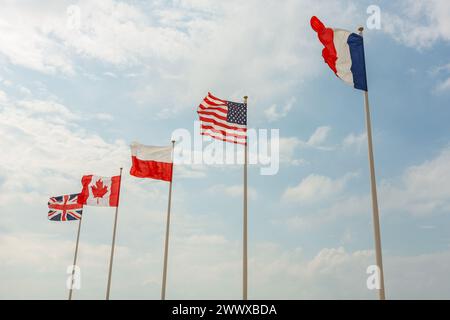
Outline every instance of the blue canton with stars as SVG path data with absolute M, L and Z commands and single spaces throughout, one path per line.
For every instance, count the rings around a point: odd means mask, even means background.
M 241 103 L 237 103 L 228 101 L 227 103 L 228 111 L 227 118 L 227 122 L 242 125 L 247 125 L 247 108 L 246 104 Z

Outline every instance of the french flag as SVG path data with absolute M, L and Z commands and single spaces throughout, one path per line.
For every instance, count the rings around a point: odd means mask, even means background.
M 368 91 L 367 83 L 365 61 L 364 45 L 362 36 L 345 30 L 328 28 L 314 15 L 311 19 L 311 26 L 317 33 L 319 39 L 324 46 L 322 55 L 328 65 L 340 79 L 357 89 Z
M 139 178 L 147 178 L 171 182 L 172 180 L 173 169 L 172 152 L 172 147 L 170 146 L 165 147 L 147 146 L 136 142 L 131 145 L 132 166 L 130 172 L 131 175 Z

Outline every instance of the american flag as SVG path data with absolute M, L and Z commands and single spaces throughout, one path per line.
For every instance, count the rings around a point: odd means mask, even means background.
M 201 124 L 201 134 L 204 135 L 210 136 L 216 139 L 237 144 L 241 144 L 245 145 L 247 141 L 247 105 L 244 103 L 237 103 L 224 100 L 215 97 L 210 93 L 207 95 L 199 106 L 197 111 Z
M 77 203 L 79 194 L 70 194 L 72 195 L 67 195 L 52 197 L 49 199 L 48 206 L 49 210 L 48 215 L 48 219 L 54 221 L 63 221 L 80 220 L 81 218 L 83 205 Z

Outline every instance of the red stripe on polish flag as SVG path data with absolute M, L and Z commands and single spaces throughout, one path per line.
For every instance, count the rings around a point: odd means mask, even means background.
M 130 171 L 130 175 L 140 178 L 148 178 L 166 181 L 172 181 L 173 167 L 173 163 L 159 162 L 151 160 L 143 160 L 139 159 L 135 156 L 132 156 L 132 167 Z

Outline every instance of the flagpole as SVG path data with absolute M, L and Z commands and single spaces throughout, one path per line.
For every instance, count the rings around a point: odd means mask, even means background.
M 122 172 L 123 168 L 120 168 L 120 174 L 118 194 L 118 201 L 115 213 L 114 225 L 113 230 L 113 235 L 112 242 L 110 259 L 109 270 L 108 281 L 106 295 L 106 300 L 109 300 L 110 296 L 111 280 L 112 273 L 113 261 L 115 245 L 116 234 L 118 213 L 119 203 L 120 198 L 121 186 Z
M 161 293 L 161 300 L 165 300 L 166 294 L 167 273 L 168 259 L 169 238 L 170 226 L 171 203 L 172 191 L 173 169 L 173 163 L 175 140 L 172 140 L 172 178 L 170 182 L 169 187 L 168 205 L 167 212 L 166 228 L 165 241 L 164 256 L 163 273 Z
M 245 152 L 244 159 L 245 157 L 244 165 L 243 186 L 244 190 L 243 205 L 243 300 L 248 300 L 248 224 L 247 201 L 247 178 L 248 156 L 248 137 L 245 144 Z M 244 96 L 244 103 L 247 105 L 248 96 Z M 248 109 L 247 111 L 247 120 L 248 118 Z
M 75 250 L 74 259 L 72 267 L 71 281 L 71 285 L 70 287 L 68 300 L 72 300 L 73 288 L 74 277 L 76 264 L 77 263 L 77 259 L 79 243 L 80 234 L 82 218 L 82 214 L 81 213 L 78 225 L 77 237 Z
M 376 182 L 374 162 L 373 147 L 372 136 L 371 117 L 370 112 L 368 91 L 364 91 L 364 100 L 365 110 L 366 126 L 368 142 L 368 153 L 370 173 L 371 183 L 371 191 L 372 201 L 373 217 L 374 235 L 375 243 L 376 259 L 376 263 L 379 269 L 380 282 L 379 297 L 380 300 L 385 300 L 386 298 L 385 294 L 384 279 L 384 275 L 382 258 L 381 235 L 380 228 L 379 213 Z M 363 32 L 364 28 L 361 26 L 358 30 L 360 35 L 363 36 Z

